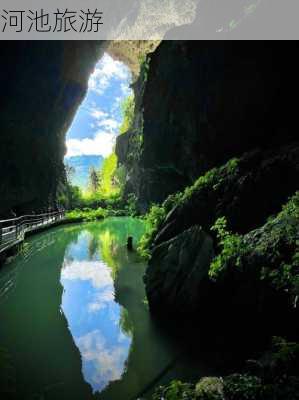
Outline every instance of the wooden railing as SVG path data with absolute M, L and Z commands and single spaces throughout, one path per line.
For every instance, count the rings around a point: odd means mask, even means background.
M 24 240 L 26 232 L 31 232 L 53 224 L 64 219 L 64 214 L 63 210 L 58 212 L 53 212 L 42 214 L 38 214 L 26 215 L 16 218 L 4 220 L 0 220 L 0 253 L 6 250 L 20 242 Z

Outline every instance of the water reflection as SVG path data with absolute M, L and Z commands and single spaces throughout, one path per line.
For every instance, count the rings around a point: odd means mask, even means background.
M 93 392 L 101 392 L 109 383 L 120 379 L 125 370 L 126 361 L 128 356 L 132 339 L 129 331 L 122 329 L 124 310 L 115 300 L 114 281 L 119 265 L 117 260 L 119 252 L 124 253 L 127 234 L 135 236 L 137 242 L 142 232 L 139 220 L 135 222 L 130 230 L 124 222 L 122 228 L 127 228 L 118 230 L 110 229 L 114 222 L 109 220 L 109 225 L 101 224 L 101 228 L 95 230 L 92 225 L 88 225 L 86 229 L 81 232 L 76 242 L 71 243 L 67 249 L 61 273 L 61 282 L 64 289 L 61 308 L 67 319 L 69 328 L 76 344 L 81 354 L 83 375 L 86 381 L 92 386 Z M 115 224 L 119 227 L 119 221 L 115 219 Z
M 55 228 L 27 240 L 22 254 L 0 270 L 0 326 L 0 347 L 5 348 L 12 358 L 17 377 L 13 400 L 36 399 L 59 400 L 63 399 L 82 400 L 126 400 L 148 396 L 148 390 L 159 377 L 159 384 L 174 378 L 189 381 L 195 373 L 197 377 L 201 366 L 191 364 L 189 359 L 183 359 L 181 351 L 152 320 L 145 303 L 145 292 L 142 279 L 146 266 L 135 253 L 126 251 L 127 236 L 133 236 L 135 247 L 144 229 L 141 220 L 130 218 L 112 218 L 99 223 L 79 224 Z M 3 375 L 0 362 L 0 382 Z M 0 398 L 8 398 L 2 395 L 0 386 Z

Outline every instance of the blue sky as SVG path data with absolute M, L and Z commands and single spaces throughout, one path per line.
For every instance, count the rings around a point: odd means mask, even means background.
M 67 319 L 69 328 L 81 355 L 82 365 L 82 372 L 85 380 L 91 385 L 94 392 L 103 390 L 109 383 L 120 379 L 124 371 L 131 344 L 131 337 L 122 330 L 120 321 L 122 308 L 115 300 L 114 285 L 111 268 L 101 258 L 101 254 L 97 251 L 94 255 L 89 256 L 89 250 L 90 241 L 96 237 L 84 230 L 75 242 L 70 245 L 65 256 L 64 264 L 61 273 L 61 282 L 64 288 L 61 307 Z
M 66 139 L 67 152 L 66 157 L 82 155 L 99 155 L 106 157 L 112 152 L 115 141 L 122 120 L 121 113 L 121 101 L 131 94 L 129 86 L 132 78 L 130 71 L 123 63 L 113 60 L 106 52 L 97 64 L 94 71 L 90 77 L 88 87 L 88 91 L 86 96 L 78 110 L 73 122 L 67 134 Z

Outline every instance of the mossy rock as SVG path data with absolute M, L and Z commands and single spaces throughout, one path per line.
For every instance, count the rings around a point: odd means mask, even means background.
M 176 237 L 156 247 L 147 269 L 145 277 L 146 290 L 151 309 L 159 312 L 163 309 L 175 314 L 178 313 L 187 315 L 187 312 L 192 312 L 199 302 L 208 295 L 208 289 L 204 284 L 208 278 L 209 266 L 214 255 L 212 239 L 198 226 L 194 226 Z
M 224 386 L 222 378 L 212 377 L 203 377 L 196 385 L 195 390 L 196 398 L 199 400 L 224 400 L 224 394 L 223 390 Z
M 278 214 L 270 219 L 262 226 L 244 235 L 236 234 L 226 230 L 225 226 L 217 224 L 221 233 L 220 246 L 216 247 L 216 258 L 212 254 L 215 248 L 211 236 L 204 232 L 200 226 L 195 225 L 173 238 L 154 247 L 147 271 L 145 275 L 146 290 L 151 311 L 169 319 L 177 320 L 178 316 L 192 327 L 191 333 L 199 332 L 206 337 L 208 341 L 219 343 L 219 346 L 231 344 L 238 356 L 243 351 L 249 355 L 253 348 L 266 341 L 276 332 L 286 336 L 294 333 L 294 322 L 298 317 L 298 308 L 295 307 L 298 300 L 299 262 L 299 192 L 292 197 Z
M 182 192 L 170 197 L 170 201 L 166 200 L 162 206 L 165 210 L 165 219 L 157 228 L 152 240 L 155 246 L 168 240 L 194 225 L 201 225 L 207 232 L 219 217 L 225 216 L 231 229 L 235 232 L 244 234 L 265 224 L 269 216 L 277 213 L 290 196 L 299 188 L 298 176 L 299 172 L 299 147 L 297 143 L 280 149 L 270 150 L 266 152 L 256 151 L 245 154 L 238 159 L 234 158 L 221 167 L 214 168 L 198 178 L 193 185 L 188 187 Z
M 234 276 L 242 274 L 248 276 L 253 273 L 262 281 L 269 285 L 274 289 L 285 293 L 289 296 L 291 304 L 295 305 L 298 294 L 299 282 L 299 191 L 291 197 L 280 213 L 270 219 L 265 225 L 242 236 L 226 231 L 225 225 L 219 223 L 224 221 L 218 220 L 218 227 L 216 223 L 216 225 L 222 246 L 222 250 L 212 263 L 210 269 L 210 275 L 216 279 L 230 279 Z

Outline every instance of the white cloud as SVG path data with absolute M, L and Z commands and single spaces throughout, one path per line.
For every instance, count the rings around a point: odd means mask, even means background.
M 104 263 L 97 261 L 72 261 L 66 261 L 62 269 L 61 276 L 62 280 L 77 280 L 90 281 L 90 282 L 94 289 L 92 299 L 87 305 L 87 311 L 90 313 L 94 313 L 107 307 L 114 302 L 114 285 L 110 270 Z
M 113 79 L 117 79 L 118 96 L 114 100 L 112 106 L 109 111 L 98 106 L 95 101 L 90 101 L 83 109 L 88 113 L 89 117 L 88 127 L 91 131 L 88 136 L 93 137 L 77 138 L 71 138 L 66 140 L 67 153 L 66 158 L 73 156 L 88 155 L 99 155 L 106 157 L 112 153 L 116 138 L 120 125 L 120 102 L 130 91 L 128 84 L 131 74 L 126 66 L 121 62 L 113 60 L 108 54 L 105 54 L 96 66 L 95 70 L 91 76 L 89 82 L 89 90 L 94 91 L 98 94 L 102 95 L 109 86 Z
M 100 131 L 96 133 L 94 138 L 74 139 L 70 139 L 66 141 L 67 152 L 66 157 L 76 156 L 83 155 L 100 155 L 104 157 L 108 156 L 112 153 L 115 142 L 116 137 L 115 133 L 103 131 Z
M 99 261 L 71 261 L 70 263 L 66 262 L 62 268 L 61 277 L 62 279 L 71 280 L 89 280 L 94 288 L 106 288 L 110 287 L 113 288 L 113 280 L 110 272 L 105 264 Z
M 89 89 L 93 90 L 99 94 L 103 94 L 110 85 L 112 79 L 124 80 L 128 80 L 130 76 L 129 69 L 122 63 L 118 61 L 113 60 L 106 52 L 102 58 L 96 66 L 94 71 L 90 77 L 89 82 Z
M 119 96 L 117 96 L 114 100 L 113 105 L 112 103 L 111 111 L 112 115 L 117 115 L 119 112 L 121 103 L 123 99 L 123 97 Z
M 114 291 L 113 287 L 109 286 L 99 292 L 97 292 L 92 302 L 87 305 L 87 308 L 89 313 L 93 313 L 103 309 L 107 307 L 110 303 L 114 301 Z
M 75 339 L 76 343 L 80 350 L 83 361 L 83 374 L 86 367 L 85 363 L 90 362 L 93 366 L 93 373 L 88 378 L 94 389 L 98 389 L 101 385 L 103 389 L 109 382 L 117 380 L 121 378 L 125 367 L 125 363 L 128 355 L 130 342 L 123 341 L 123 342 L 113 346 L 108 344 L 99 330 L 95 330 Z
M 93 118 L 93 122 L 89 125 L 93 128 L 97 126 L 102 128 L 107 132 L 113 133 L 117 134 L 120 123 L 116 118 L 114 118 L 113 114 L 114 113 L 110 114 L 98 108 L 92 107 L 89 111 L 89 115 Z
M 120 124 L 116 119 L 108 118 L 106 119 L 101 120 L 98 122 L 98 126 L 102 127 L 110 132 L 116 132 L 120 125 Z
M 120 86 L 122 93 L 125 97 L 126 97 L 132 94 L 132 90 L 128 85 L 127 83 L 122 82 Z
M 101 120 L 99 119 L 106 118 L 108 115 L 109 114 L 103 111 L 98 108 L 91 108 L 89 112 L 92 117 L 96 120 Z

